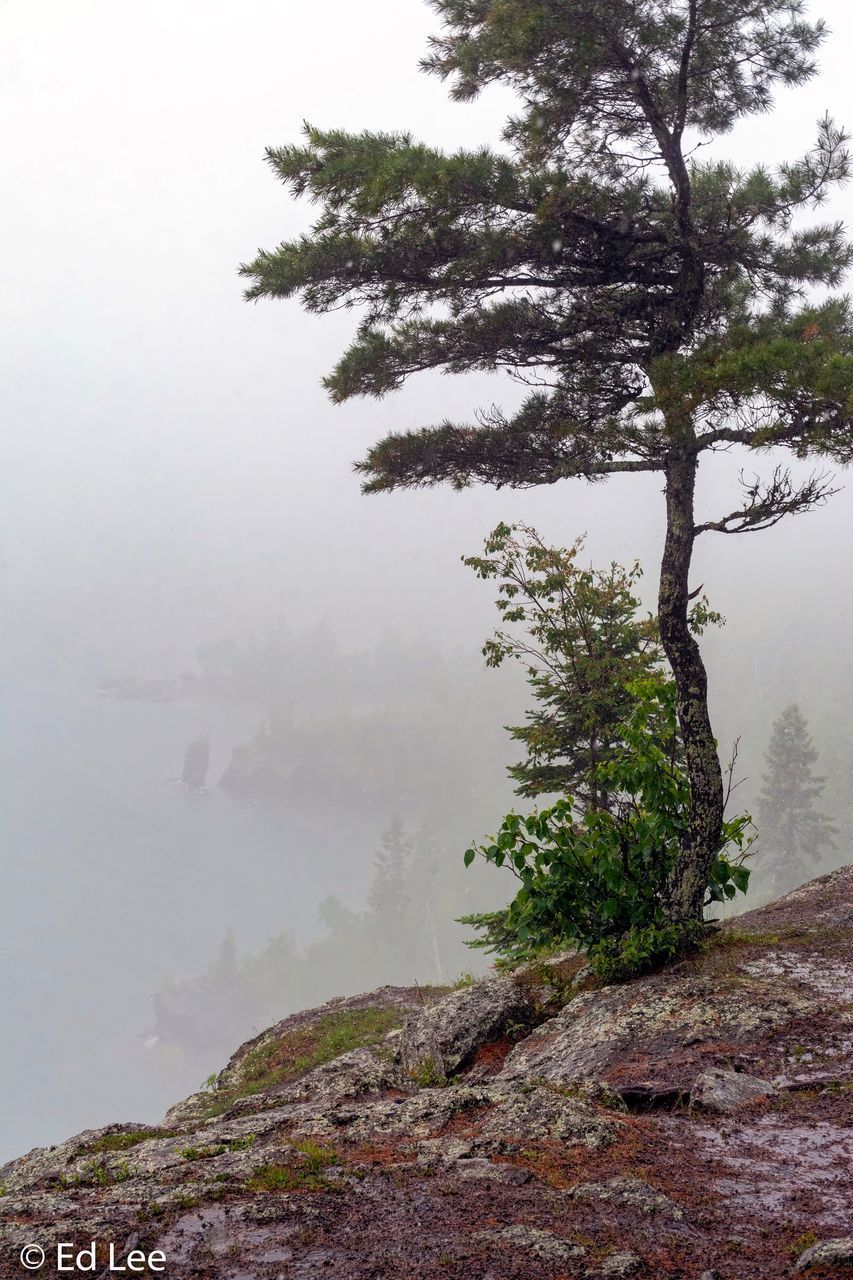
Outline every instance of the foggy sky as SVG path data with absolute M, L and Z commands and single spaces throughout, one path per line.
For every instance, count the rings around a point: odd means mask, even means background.
M 185 665 L 203 639 L 248 629 L 283 613 L 300 625 L 327 618 L 342 637 L 376 636 L 388 625 L 433 625 L 454 644 L 476 643 L 491 620 L 491 595 L 458 564 L 500 517 L 530 519 L 550 540 L 567 542 L 586 529 L 596 562 L 642 556 L 652 591 L 663 520 L 659 477 L 626 477 L 592 489 L 579 481 L 529 493 L 440 491 L 362 498 L 349 466 L 387 429 L 470 415 L 479 403 L 517 401 L 519 389 L 502 378 L 424 376 L 384 401 L 331 406 L 319 384 L 355 327 L 353 314 L 306 318 L 296 302 L 249 306 L 242 301 L 237 265 L 311 223 L 312 207 L 292 201 L 262 162 L 263 148 L 296 139 L 303 119 L 330 127 L 403 129 L 445 149 L 496 141 L 511 99 L 498 89 L 471 105 L 450 104 L 442 82 L 416 72 L 434 16 L 419 0 L 332 0 L 305 6 L 274 0 L 156 0 L 143 8 L 116 0 L 7 0 L 0 10 L 0 112 L 4 121 L 2 372 L 5 412 L 0 474 L 4 492 L 1 552 L 7 664 L 94 674 Z M 810 625 L 835 624 L 850 574 L 843 549 L 853 512 L 849 490 L 823 510 L 756 538 L 702 540 L 696 569 L 729 619 L 731 644 L 741 641 L 738 620 L 762 577 L 762 622 L 770 631 L 798 625 L 791 601 L 808 597 Z M 781 93 L 775 113 L 749 122 L 717 147 L 741 162 L 795 158 L 809 146 L 824 109 L 843 120 L 849 101 L 845 54 L 853 36 L 850 8 L 836 0 L 818 7 L 835 29 L 822 55 L 823 75 L 803 89 Z M 726 459 L 717 482 L 706 465 L 700 492 L 714 490 L 708 510 L 731 509 L 733 464 Z M 849 191 L 830 210 L 842 216 Z

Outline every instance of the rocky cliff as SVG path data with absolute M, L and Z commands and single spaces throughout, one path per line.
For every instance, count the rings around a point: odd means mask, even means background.
M 55 1275 L 77 1249 L 91 1274 L 140 1274 L 232 1280 L 462 1280 L 587 1280 L 629 1276 L 712 1280 L 853 1277 L 853 868 L 844 868 L 724 927 L 700 954 L 668 971 L 626 984 L 596 990 L 574 955 L 452 990 L 386 988 L 292 1016 L 240 1048 L 211 1087 L 175 1106 L 158 1128 L 125 1124 L 83 1133 L 54 1148 L 36 1150 L 0 1169 L 0 1275 L 22 1276 L 21 1250 L 33 1245 L 46 1252 L 40 1275 Z

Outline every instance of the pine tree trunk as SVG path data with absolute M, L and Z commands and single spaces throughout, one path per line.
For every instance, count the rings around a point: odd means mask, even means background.
M 688 626 L 689 592 L 688 582 L 694 539 L 694 495 L 697 460 L 696 452 L 688 448 L 671 453 L 666 472 L 667 525 L 659 588 L 659 620 L 662 643 L 674 675 L 677 689 L 678 716 L 684 745 L 691 793 L 689 829 L 670 884 L 672 915 L 679 922 L 701 921 L 706 888 L 719 848 L 724 806 L 722 773 L 707 708 L 707 677 L 699 647 Z

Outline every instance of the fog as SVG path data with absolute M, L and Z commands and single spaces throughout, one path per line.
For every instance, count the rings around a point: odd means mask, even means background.
M 518 402 L 519 388 L 505 378 L 423 376 L 383 402 L 331 406 L 320 384 L 355 326 L 353 314 L 309 318 L 296 303 L 250 306 L 243 301 L 237 265 L 311 224 L 312 208 L 292 201 L 263 164 L 263 148 L 295 139 L 302 124 L 405 130 L 446 149 L 495 141 L 511 100 L 497 89 L 471 105 L 451 105 L 440 82 L 416 72 L 434 18 L 420 0 L 334 0 L 308 7 L 268 0 L 153 0 L 142 8 L 113 0 L 7 0 L 0 10 L 0 111 L 4 120 L 2 225 L 4 426 L 0 443 L 2 632 L 2 1092 L 0 1160 L 110 1120 L 153 1121 L 222 1064 L 243 1036 L 306 1002 L 381 981 L 450 980 L 483 961 L 465 950 L 455 915 L 499 903 L 509 890 L 460 866 L 465 843 L 493 828 L 514 797 L 503 767 L 516 756 L 502 726 L 524 710 L 524 684 L 513 671 L 485 671 L 479 647 L 496 622 L 492 589 L 459 563 L 499 520 L 526 520 L 557 544 L 586 531 L 592 563 L 643 561 L 651 607 L 664 520 L 659 478 L 622 477 L 594 488 L 579 481 L 527 492 L 468 490 L 362 497 L 350 464 L 389 429 L 469 416 L 479 404 Z M 720 749 L 740 734 L 744 805 L 755 796 L 772 720 L 793 700 L 804 708 L 828 782 L 824 802 L 841 832 L 826 865 L 847 861 L 853 740 L 849 718 L 853 496 L 848 486 L 822 509 L 750 538 L 702 537 L 695 574 L 728 624 L 705 638 Z M 817 79 L 717 146 L 740 162 L 794 159 L 809 147 L 820 114 L 850 119 L 846 55 L 853 41 L 853 14 L 838 0 L 813 6 L 833 27 Z M 396 814 L 412 849 L 410 894 L 429 908 L 421 952 L 372 927 L 390 919 L 375 879 L 374 859 Z M 272 735 L 288 769 L 278 795 L 216 785 L 260 734 Z M 188 741 L 210 733 L 209 792 L 192 798 L 173 787 Z M 729 511 L 740 458 L 705 463 L 699 491 L 702 511 Z M 846 217 L 849 190 L 825 213 Z

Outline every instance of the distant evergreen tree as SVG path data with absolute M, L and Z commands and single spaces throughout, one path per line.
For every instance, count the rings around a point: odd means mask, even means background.
M 431 819 L 425 817 L 413 835 L 413 856 L 409 878 L 410 899 L 415 909 L 412 917 L 418 968 L 418 972 L 439 983 L 447 981 L 453 962 L 451 958 L 455 947 L 457 956 L 461 955 L 460 933 L 453 918 L 461 893 L 458 857 L 451 841 L 452 861 L 447 857 L 447 835 L 439 836 L 440 827 Z
M 399 815 L 394 814 L 381 836 L 381 847 L 374 857 L 374 877 L 370 889 L 368 901 L 374 916 L 389 922 L 393 931 L 397 931 L 406 914 L 408 899 L 406 887 L 408 865 L 411 857 L 411 844 Z
M 799 706 L 791 703 L 774 723 L 769 747 L 766 756 L 767 769 L 758 805 L 759 850 L 762 860 L 771 873 L 774 891 L 787 892 L 803 881 L 819 862 L 823 850 L 833 845 L 834 826 L 828 817 L 816 809 L 815 804 L 823 792 L 825 779 L 812 771 L 818 756 Z
M 414 964 L 419 950 L 417 935 L 422 925 L 422 907 L 413 903 L 411 891 L 412 861 L 412 841 L 399 816 L 395 812 L 382 834 L 380 848 L 374 857 L 374 873 L 368 897 L 368 911 L 362 918 L 363 943 L 368 956 L 375 955 L 387 977 L 393 976 L 395 968 L 407 973 Z
M 237 963 L 236 940 L 233 928 L 229 926 L 220 945 L 218 956 L 211 973 L 223 977 L 232 977 L 237 971 Z
M 452 919 L 460 894 L 460 884 L 448 871 L 451 866 L 458 872 L 458 859 L 449 859 L 439 840 L 433 820 L 425 820 L 409 833 L 396 813 L 382 834 L 380 851 L 374 857 L 374 875 L 368 897 L 368 911 L 360 916 L 365 967 L 375 969 L 377 983 L 391 979 L 446 981 L 448 971 L 446 961 L 454 946 L 461 955 L 458 931 Z

